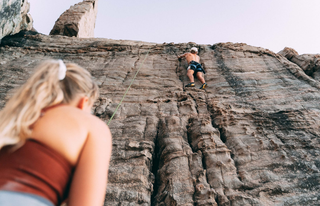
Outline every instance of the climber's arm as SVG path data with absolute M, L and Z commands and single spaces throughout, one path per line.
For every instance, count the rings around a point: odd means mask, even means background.
M 179 58 L 177 59 L 180 59 L 186 56 L 188 54 L 186 53 L 177 57 Z

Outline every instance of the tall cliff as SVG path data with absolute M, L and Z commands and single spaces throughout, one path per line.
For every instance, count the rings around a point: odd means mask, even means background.
M 80 39 L 58 36 L 48 36 L 30 32 L 22 32 L 14 36 L 4 38 L 0 47 L 0 106 L 2 108 L 14 89 L 24 83 L 37 64 L 45 59 L 58 58 L 68 62 L 74 62 L 88 69 L 93 75 L 101 90 L 101 97 L 94 107 L 95 114 L 107 122 L 121 99 L 137 70 L 141 66 L 140 70 L 120 108 L 109 125 L 113 135 L 113 150 L 105 205 L 123 206 L 136 205 L 149 206 L 182 205 L 186 206 L 223 205 L 319 205 L 320 159 L 319 129 L 320 121 L 320 83 L 304 73 L 301 68 L 284 57 L 266 49 L 254 47 L 244 44 L 221 43 L 213 45 L 177 44 L 155 44 L 143 42 L 110 40 L 106 39 Z M 181 54 L 189 50 L 193 46 L 198 47 L 200 57 L 206 71 L 207 90 L 199 90 L 200 83 L 196 82 L 197 88 L 184 88 L 188 81 L 186 74 L 187 62 L 177 60 L 175 53 Z

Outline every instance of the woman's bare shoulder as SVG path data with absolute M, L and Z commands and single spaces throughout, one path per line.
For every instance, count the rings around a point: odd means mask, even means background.
M 84 111 L 74 107 L 68 106 L 63 106 L 65 107 L 61 107 L 60 110 L 57 110 L 59 116 L 60 116 L 59 113 L 63 115 L 64 116 L 69 116 L 76 119 L 76 121 L 79 121 L 81 125 L 85 125 L 85 126 L 91 133 L 96 131 L 101 132 L 106 131 L 104 132 L 109 132 L 109 129 L 106 123 L 102 120 L 95 116 L 90 113 Z
M 98 142 L 102 135 L 108 137 L 111 135 L 107 126 L 104 122 L 97 117 L 89 113 L 74 107 L 70 106 L 58 106 L 60 107 L 53 108 L 45 112 L 42 117 L 38 120 L 34 126 L 31 138 L 35 139 L 51 147 L 62 154 L 64 156 L 74 165 L 77 161 L 79 154 L 82 149 L 88 138 L 94 139 Z
M 43 119 L 52 119 L 58 118 L 65 119 L 69 119 L 69 118 L 77 120 L 82 121 L 88 118 L 91 118 L 91 116 L 94 116 L 89 113 L 75 107 L 67 105 L 62 105 L 48 110 L 43 113 Z

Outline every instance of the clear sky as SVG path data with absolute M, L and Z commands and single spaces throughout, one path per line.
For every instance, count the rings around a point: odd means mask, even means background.
M 320 0 L 111 0 L 98 0 L 98 13 L 95 31 L 95 37 L 100 37 L 112 39 L 136 40 L 159 43 L 169 42 L 180 43 L 195 42 L 199 44 L 213 44 L 221 42 L 239 42 L 268 49 L 277 53 L 285 47 L 290 47 L 294 49 L 300 54 L 315 54 L 320 53 L 320 41 L 319 37 L 320 27 Z M 34 27 L 39 33 L 49 34 L 59 16 L 72 5 L 81 2 L 81 0 L 28 0 L 31 5 L 30 13 L 34 20 Z

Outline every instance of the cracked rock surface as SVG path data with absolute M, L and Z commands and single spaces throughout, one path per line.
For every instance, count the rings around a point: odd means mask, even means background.
M 305 54 L 299 55 L 295 50 L 291 48 L 285 47 L 283 50 L 278 53 L 279 54 L 283 55 L 285 57 L 290 61 L 298 65 L 305 73 L 313 78 L 318 81 L 320 80 L 320 54 Z
M 12 35 L 17 33 L 21 31 L 22 30 L 31 30 L 33 27 L 33 20 L 30 14 L 28 13 L 30 8 L 30 3 L 26 0 L 1 0 L 0 3 L 0 43 L 2 38 L 8 35 Z
M 24 83 L 37 64 L 45 59 L 62 59 L 66 62 L 74 62 L 89 70 L 100 87 L 101 97 L 95 104 L 93 112 L 107 123 L 140 66 L 141 68 L 126 97 L 109 126 L 113 136 L 113 151 L 109 174 L 109 182 L 104 205 L 119 206 L 139 205 L 144 206 L 165 206 L 174 205 L 181 206 L 230 205 L 234 206 L 247 205 L 320 205 L 320 199 L 320 158 L 319 130 L 320 120 L 320 84 L 296 64 L 284 57 L 268 50 L 243 44 L 221 43 L 213 45 L 177 44 L 157 44 L 133 41 L 120 41 L 105 39 L 81 39 L 58 36 L 47 36 L 30 32 L 22 32 L 14 36 L 4 38 L 0 47 L 0 107 L 2 108 L 14 89 Z M 175 54 L 181 54 L 189 50 L 192 46 L 198 47 L 202 63 L 206 72 L 205 78 L 208 84 L 206 91 L 198 89 L 201 84 L 196 81 L 196 88 L 184 88 L 188 81 L 186 74 L 187 64 L 185 60 L 178 61 Z

